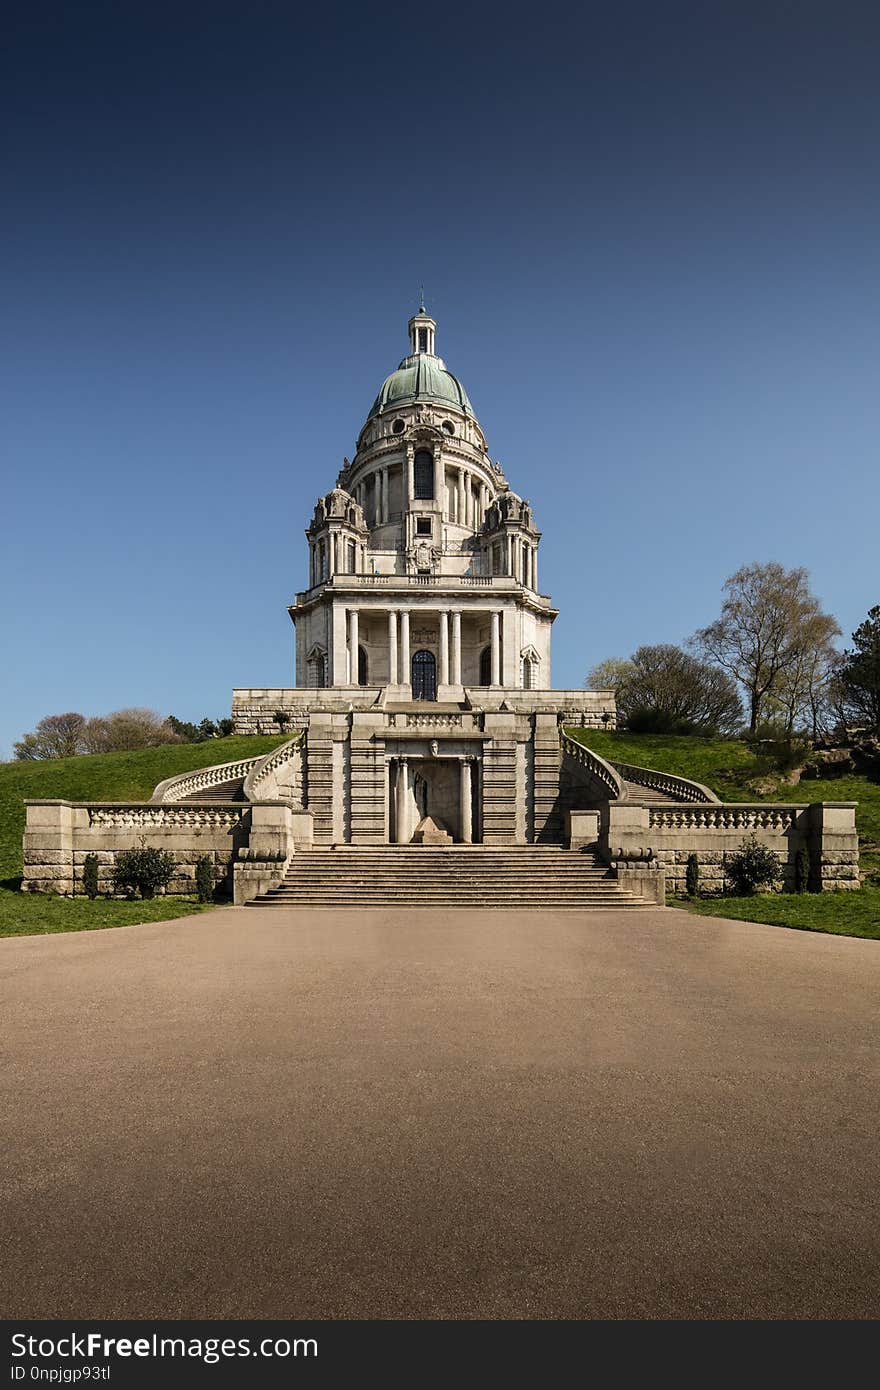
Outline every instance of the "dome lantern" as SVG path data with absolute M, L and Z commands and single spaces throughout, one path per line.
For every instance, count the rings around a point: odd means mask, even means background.
M 435 343 L 436 323 L 427 312 L 422 304 L 418 313 L 411 318 L 408 325 L 410 338 L 411 354 L 416 355 L 424 354 L 435 356 Z

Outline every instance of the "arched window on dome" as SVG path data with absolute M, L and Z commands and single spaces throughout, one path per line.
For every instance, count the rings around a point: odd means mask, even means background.
M 434 458 L 432 453 L 426 450 L 419 450 L 414 456 L 414 497 L 419 500 L 431 500 L 434 496 Z

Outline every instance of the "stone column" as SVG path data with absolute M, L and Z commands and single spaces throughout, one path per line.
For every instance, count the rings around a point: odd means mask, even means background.
M 388 612 L 389 671 L 389 684 L 394 685 L 398 684 L 398 657 L 397 634 L 397 613 L 393 609 Z
M 414 492 L 414 446 L 411 444 L 407 444 L 406 457 L 404 468 L 405 475 L 404 482 L 404 493 L 407 499 L 408 503 L 412 503 Z
M 461 841 L 468 844 L 472 842 L 472 802 L 471 779 L 471 764 L 469 759 L 464 758 L 461 763 L 460 800 Z
M 350 609 L 349 614 L 349 684 L 355 685 L 359 684 L 358 677 L 359 662 L 358 657 L 359 631 L 359 615 L 357 609 Z
M 445 467 L 442 460 L 441 449 L 440 445 L 435 445 L 433 450 L 434 456 L 434 499 L 442 504 Z
M 462 526 L 466 525 L 466 507 L 465 484 L 465 474 L 462 468 L 458 469 L 457 508 L 456 521 Z
M 462 685 L 461 668 L 461 614 L 460 610 L 453 610 L 452 615 L 452 642 L 451 665 L 451 683 L 455 686 Z
M 408 610 L 403 610 L 400 614 L 400 683 L 406 685 L 410 683 L 411 679 L 410 634 L 410 616 Z
M 408 761 L 406 757 L 400 757 L 397 761 L 396 808 L 396 842 L 402 844 L 409 843 L 411 832 L 409 826 L 409 780 Z
M 445 610 L 439 613 L 440 634 L 439 682 L 440 686 L 447 686 L 449 682 L 449 635 L 448 614 Z
M 491 613 L 491 686 L 500 686 L 501 657 L 500 646 L 500 613 L 496 610 Z
M 532 547 L 532 587 L 535 592 L 538 592 L 537 563 L 537 545 Z
M 327 683 L 335 686 L 347 684 L 348 671 L 346 666 L 348 661 L 346 623 L 346 608 L 341 604 L 333 604 L 331 611 L 331 680 Z

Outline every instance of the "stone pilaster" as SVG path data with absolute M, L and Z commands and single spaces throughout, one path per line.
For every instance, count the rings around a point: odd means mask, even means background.
M 559 843 L 563 833 L 562 816 L 559 803 L 561 755 L 558 724 L 556 714 L 535 714 L 534 719 L 533 794 L 534 843 Z
M 487 736 L 483 754 L 482 805 L 482 839 L 485 844 L 515 843 L 516 819 L 516 717 L 513 713 L 486 713 L 485 717 L 485 732 Z

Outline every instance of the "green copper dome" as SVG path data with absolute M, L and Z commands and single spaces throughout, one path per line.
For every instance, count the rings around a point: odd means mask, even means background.
M 419 400 L 448 404 L 474 418 L 474 412 L 464 387 L 448 369 L 440 358 L 426 353 L 419 353 L 404 359 L 396 371 L 385 380 L 370 410 L 369 418 L 399 404 Z

